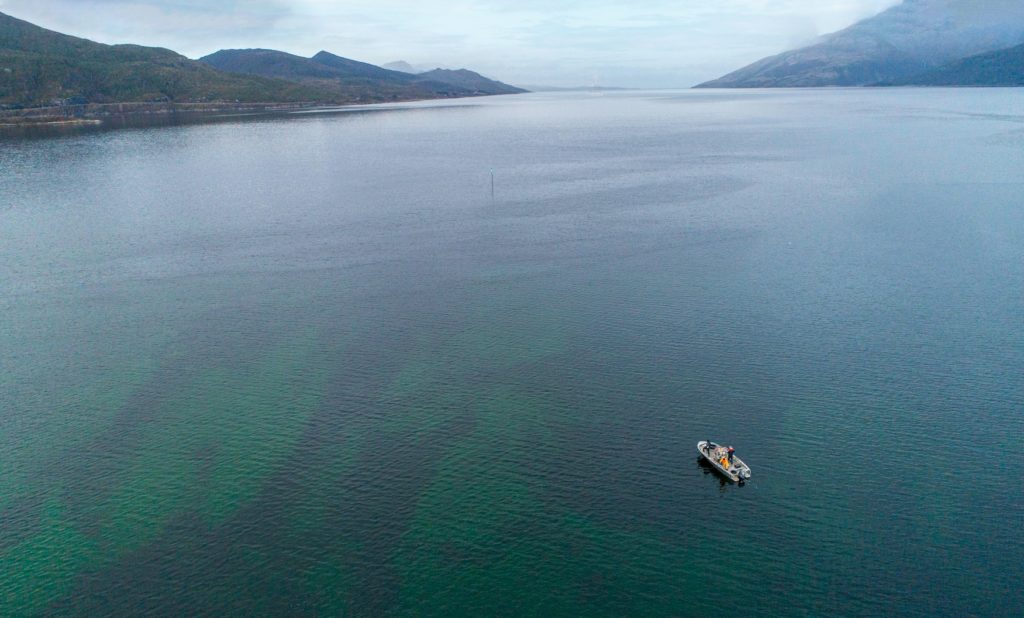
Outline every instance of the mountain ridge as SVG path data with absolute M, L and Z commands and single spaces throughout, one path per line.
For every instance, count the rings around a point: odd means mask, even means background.
M 399 96 L 455 97 L 522 93 L 527 91 L 482 76 L 469 70 L 450 71 L 441 69 L 415 74 L 392 70 L 321 51 L 309 59 L 273 50 L 250 49 L 246 50 L 222 50 L 199 59 L 220 70 L 281 79 L 328 88 L 333 86 L 354 90 L 373 88 Z
M 213 101 L 272 102 L 333 101 L 334 94 L 290 82 L 220 73 L 208 66 L 166 49 L 133 45 L 107 45 L 45 29 L 0 12 L 0 105 L 8 108 L 35 107 L 67 103 L 164 102 L 203 103 Z
M 463 88 L 476 93 L 497 94 L 519 94 L 528 92 L 527 90 L 506 84 L 502 82 L 485 77 L 475 72 L 465 68 L 456 70 L 439 68 L 416 75 L 418 80 L 445 83 L 457 87 Z
M 168 49 L 129 44 L 109 45 L 49 30 L 0 12 L 0 109 L 17 109 L 112 103 L 231 104 L 345 104 L 458 97 L 524 92 L 473 73 L 487 87 L 465 87 L 441 75 L 423 77 L 391 70 L 322 51 L 311 59 L 270 49 L 222 50 L 196 61 Z
M 311 59 L 280 51 L 267 49 L 236 49 L 219 51 L 198 60 L 225 73 L 277 79 L 318 88 L 360 102 L 452 97 L 452 92 L 442 92 L 437 89 L 419 87 L 412 76 L 341 57 L 322 51 Z M 453 93 L 469 96 L 468 92 Z
M 845 86 L 864 86 L 907 78 L 968 56 L 1024 43 L 1024 3 L 996 0 L 986 3 L 976 3 L 971 0 L 904 0 L 904 2 L 834 33 L 820 37 L 813 44 L 765 58 L 717 79 L 699 84 L 697 88 L 757 88 Z

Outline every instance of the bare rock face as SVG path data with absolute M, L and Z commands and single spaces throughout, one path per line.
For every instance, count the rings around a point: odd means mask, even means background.
M 968 56 L 1024 43 L 1024 2 L 1017 0 L 906 0 L 897 6 L 836 33 L 822 37 L 813 45 L 767 58 L 720 78 L 698 86 L 724 88 L 858 86 L 898 81 Z

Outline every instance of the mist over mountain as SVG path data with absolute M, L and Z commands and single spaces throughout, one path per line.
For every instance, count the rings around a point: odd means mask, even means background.
M 838 32 L 822 37 L 810 46 L 767 58 L 698 87 L 738 88 L 765 87 L 859 86 L 902 80 L 965 57 L 1024 43 L 1024 3 L 1017 0 L 906 0 L 900 4 Z

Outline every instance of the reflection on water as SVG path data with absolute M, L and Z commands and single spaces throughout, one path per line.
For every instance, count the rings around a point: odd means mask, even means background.
M 696 458 L 698 468 L 701 470 L 702 474 L 706 476 L 710 475 L 717 479 L 720 488 L 724 493 L 727 487 L 734 485 L 731 483 L 717 472 L 714 467 L 701 457 Z M 748 481 L 743 481 L 736 483 L 736 487 L 745 486 Z

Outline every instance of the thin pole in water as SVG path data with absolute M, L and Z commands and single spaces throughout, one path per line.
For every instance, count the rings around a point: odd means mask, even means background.
M 492 202 L 494 202 L 495 198 L 495 179 L 493 167 L 490 171 L 491 177 L 491 192 Z

